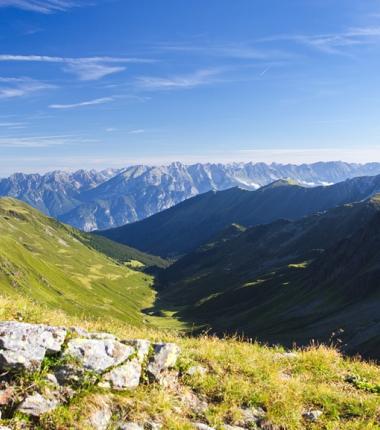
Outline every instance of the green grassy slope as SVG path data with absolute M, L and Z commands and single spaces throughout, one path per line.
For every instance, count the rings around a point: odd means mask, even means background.
M 379 315 L 380 307 L 379 272 L 380 254 L 375 252 L 377 240 L 376 217 L 380 212 L 380 197 L 374 197 L 368 201 L 344 206 L 294 222 L 280 220 L 271 224 L 252 228 L 229 240 L 221 241 L 220 237 L 181 259 L 163 273 L 160 278 L 158 308 L 177 310 L 179 317 L 200 324 L 210 325 L 215 332 L 237 332 L 266 341 L 290 345 L 294 342 L 306 345 L 312 338 L 328 342 L 333 331 L 344 327 L 344 335 L 340 336 L 347 345 L 346 349 L 351 352 L 360 351 L 380 358 L 380 342 L 376 337 L 378 332 L 375 314 Z
M 12 296 L 24 296 L 57 309 L 63 309 L 66 313 L 106 318 L 115 318 L 135 324 L 142 324 L 143 318 L 140 309 L 150 305 L 154 299 L 154 293 L 151 288 L 152 278 L 148 275 L 121 265 L 79 241 L 77 231 L 43 215 L 25 204 L 10 198 L 2 198 L 0 204 L 0 294 Z
M 197 196 L 142 221 L 106 231 L 99 232 L 99 234 L 114 240 L 156 255 L 160 255 L 165 257 L 182 255 L 192 251 L 232 223 L 236 223 L 245 226 L 251 226 L 269 223 L 281 218 L 296 220 L 308 215 L 344 204 L 362 200 L 369 197 L 375 192 L 380 192 L 380 176 L 353 179 L 328 187 L 305 188 L 291 181 L 281 180 L 255 191 L 248 191 L 237 188 L 219 192 L 210 192 Z

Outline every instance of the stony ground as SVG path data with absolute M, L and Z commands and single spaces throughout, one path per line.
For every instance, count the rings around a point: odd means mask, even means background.
M 380 368 L 374 364 L 342 357 L 336 349 L 316 345 L 306 349 L 286 351 L 232 338 L 222 339 L 206 336 L 196 338 L 180 336 L 173 332 L 134 328 L 126 324 L 74 318 L 59 312 L 52 312 L 22 300 L 12 301 L 0 297 L 0 363 L 1 372 L 0 405 L 3 420 L 0 424 L 11 429 L 191 429 L 206 430 L 273 429 L 380 429 Z

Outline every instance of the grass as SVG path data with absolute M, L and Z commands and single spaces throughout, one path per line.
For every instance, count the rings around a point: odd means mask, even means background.
M 79 232 L 73 228 L 65 226 L 33 209 L 27 205 L 11 198 L 2 198 L 0 202 L 0 292 L 14 298 L 22 296 L 31 299 L 34 303 L 44 304 L 53 309 L 63 309 L 67 314 L 118 319 L 133 324 L 150 324 L 141 312 L 141 309 L 151 306 L 155 298 L 155 293 L 152 288 L 153 277 L 136 269 L 136 265 L 128 266 L 115 261 L 78 240 Z
M 180 385 L 168 390 L 156 385 L 141 385 L 136 391 L 119 393 L 88 387 L 78 394 L 69 405 L 63 406 L 44 417 L 40 429 L 86 429 L 85 420 L 98 404 L 106 401 L 112 404 L 115 417 L 138 422 L 156 420 L 163 423 L 164 429 L 175 430 L 193 429 L 191 422 L 202 421 L 220 430 L 222 423 L 237 424 L 241 417 L 241 408 L 249 406 L 261 407 L 266 411 L 269 420 L 287 430 L 311 429 L 316 430 L 328 429 L 371 430 L 380 429 L 380 396 L 374 389 L 380 382 L 380 366 L 354 358 L 345 358 L 337 350 L 314 344 L 307 348 L 295 350 L 293 355 L 285 354 L 282 348 L 270 348 L 256 343 L 244 342 L 234 337 L 222 339 L 205 335 L 198 337 L 189 337 L 172 330 L 155 329 L 147 326 L 137 327 L 115 320 L 106 320 L 87 317 L 83 319 L 77 316 L 35 305 L 26 299 L 11 299 L 0 296 L 0 320 L 18 320 L 68 326 L 78 325 L 90 330 L 111 332 L 122 338 L 147 338 L 153 340 L 173 341 L 180 345 L 182 352 L 178 367 L 182 372 L 193 365 L 200 364 L 208 370 L 205 375 L 182 376 Z M 184 400 L 192 393 L 208 402 L 207 410 L 197 414 Z M 302 418 L 302 413 L 311 409 L 318 409 L 324 412 L 317 423 L 309 423 Z M 365 385 L 353 383 L 353 381 L 366 381 Z

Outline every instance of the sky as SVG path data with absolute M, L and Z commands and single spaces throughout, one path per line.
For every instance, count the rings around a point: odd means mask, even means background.
M 331 160 L 354 162 L 380 162 L 380 0 L 72 0 L 0 0 L 0 177 L 19 171 L 32 172 L 65 169 L 120 167 L 138 163 L 163 164 L 178 160 L 186 163 L 239 161 L 297 163 Z

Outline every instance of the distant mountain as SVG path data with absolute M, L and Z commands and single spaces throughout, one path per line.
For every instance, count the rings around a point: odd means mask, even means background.
M 290 165 L 256 163 L 204 164 L 184 165 L 178 162 L 165 166 L 152 166 L 140 165 L 117 170 L 111 169 L 99 172 L 82 170 L 72 173 L 58 171 L 43 175 L 33 174 L 16 174 L 0 180 L 0 196 L 10 196 L 23 200 L 46 214 L 57 218 L 64 222 L 86 231 L 116 227 L 146 218 L 194 196 L 212 190 L 223 190 L 234 187 L 238 187 L 249 190 L 254 190 L 280 179 L 290 178 L 305 186 L 313 186 L 333 184 L 351 178 L 361 176 L 370 176 L 380 174 L 380 163 L 354 164 L 339 162 L 332 162 L 297 165 Z
M 219 192 L 211 191 L 187 200 L 173 207 L 141 221 L 98 233 L 112 240 L 135 247 L 143 251 L 166 257 L 182 255 L 190 252 L 232 223 L 236 223 L 245 226 L 252 226 L 260 224 L 266 224 L 281 218 L 296 220 L 319 211 L 324 211 L 339 205 L 363 200 L 380 191 L 380 175 L 376 176 L 355 178 L 330 186 L 321 186 L 312 188 L 301 186 L 290 180 L 280 180 L 254 191 L 250 191 L 234 188 Z
M 280 343 L 290 346 L 294 343 L 305 345 L 312 340 L 327 342 L 341 340 L 344 349 L 349 352 L 359 352 L 364 355 L 380 358 L 379 314 L 380 308 L 380 194 L 364 202 L 345 205 L 295 221 L 278 220 L 270 224 L 244 229 L 236 225 L 230 226 L 211 241 L 179 260 L 161 274 L 159 286 L 159 300 L 156 305 L 156 311 L 161 308 L 174 312 L 182 320 L 209 327 L 216 333 L 240 333 L 271 343 Z

